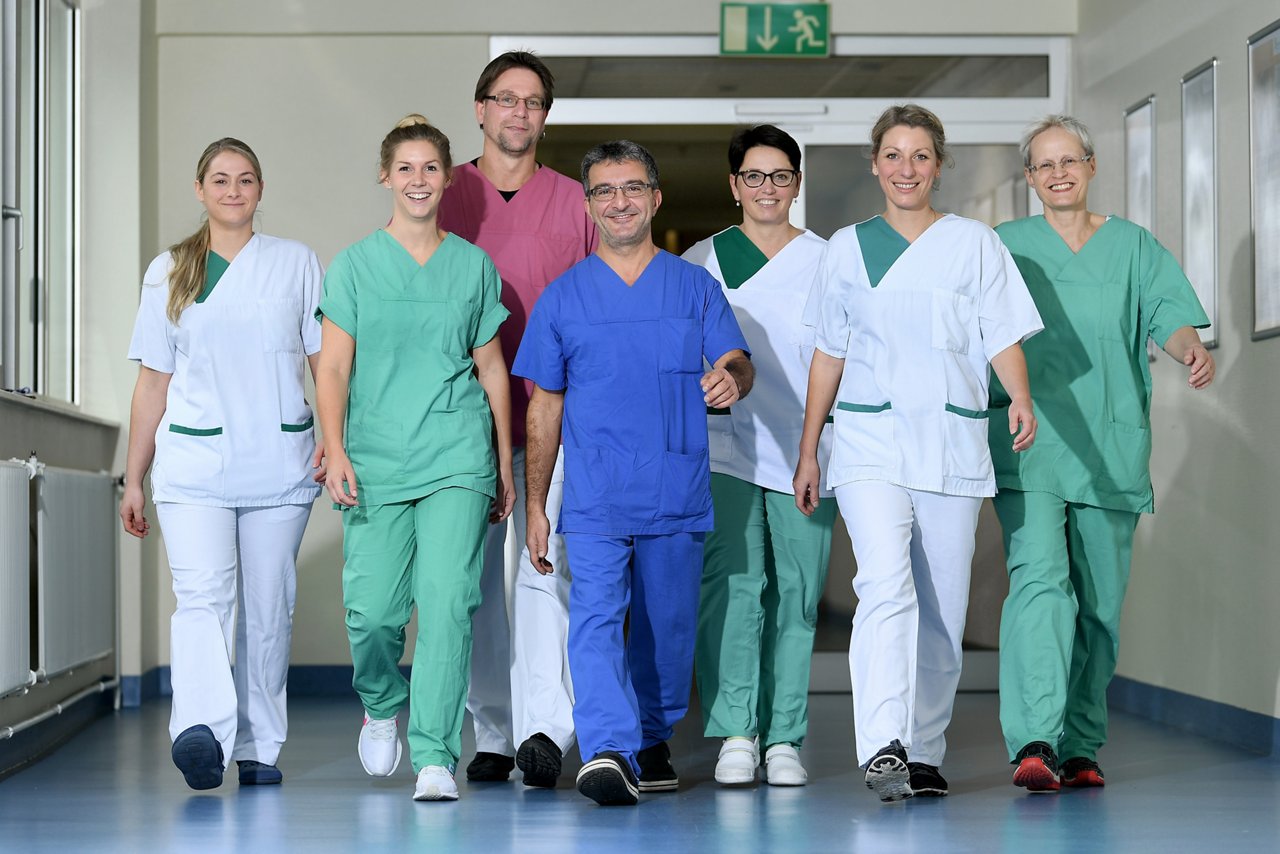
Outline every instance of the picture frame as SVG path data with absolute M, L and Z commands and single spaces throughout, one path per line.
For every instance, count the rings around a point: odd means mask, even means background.
M 1210 321 L 1210 327 L 1199 330 L 1202 343 L 1211 348 L 1218 344 L 1218 265 L 1219 257 L 1217 203 L 1217 131 L 1216 74 L 1218 61 L 1215 57 L 1193 69 L 1181 78 L 1182 114 L 1182 201 L 1183 269 L 1191 283 Z
M 1280 19 L 1253 35 L 1247 40 L 1249 95 L 1251 218 L 1253 242 L 1254 307 L 1252 338 L 1257 340 L 1280 335 Z
M 1126 110 L 1124 116 L 1125 164 L 1125 216 L 1132 222 L 1154 233 L 1156 216 L 1155 199 L 1155 108 L 1156 96 L 1152 94 L 1139 101 Z M 1159 349 L 1149 337 L 1146 343 L 1149 360 L 1154 361 Z

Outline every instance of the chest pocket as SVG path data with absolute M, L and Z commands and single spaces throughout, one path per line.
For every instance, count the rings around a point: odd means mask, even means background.
M 360 343 L 371 349 L 388 351 L 409 350 L 424 352 L 457 354 L 467 352 L 468 329 L 463 321 L 463 304 L 453 300 L 395 298 L 379 300 L 375 315 L 361 332 L 368 339 Z
M 1096 335 L 1101 340 L 1119 341 L 1127 343 L 1135 337 L 1136 318 L 1131 315 L 1128 285 L 1122 282 L 1102 282 L 1096 290 L 1095 304 L 1097 309 L 1096 324 Z
M 665 373 L 702 373 L 702 354 L 700 326 L 697 321 L 687 318 L 662 318 L 658 321 L 659 343 L 658 360 L 659 370 Z
M 303 353 L 303 345 L 301 333 L 301 324 L 302 302 L 296 299 L 260 300 L 254 307 L 265 352 Z
M 973 299 L 951 291 L 933 290 L 931 301 L 931 346 L 935 349 L 967 354 L 969 346 L 969 330 L 973 315 Z

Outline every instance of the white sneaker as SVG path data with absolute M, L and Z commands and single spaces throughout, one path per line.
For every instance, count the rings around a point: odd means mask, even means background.
M 358 742 L 358 753 L 363 767 L 367 774 L 376 777 L 386 777 L 393 774 L 401 760 L 402 746 L 398 739 L 397 722 L 395 718 L 384 720 L 370 719 L 366 713 Z
M 442 766 L 426 766 L 418 772 L 415 792 L 413 798 L 418 801 L 429 800 L 458 800 L 459 794 L 452 769 Z
M 725 739 L 721 749 L 715 771 L 715 780 L 722 785 L 746 785 L 754 783 L 759 757 L 755 739 L 744 737 L 730 737 Z
M 765 757 L 765 776 L 767 784 L 775 786 L 804 786 L 807 782 L 807 772 L 801 763 L 797 749 L 789 744 L 784 743 L 771 746 L 767 749 Z

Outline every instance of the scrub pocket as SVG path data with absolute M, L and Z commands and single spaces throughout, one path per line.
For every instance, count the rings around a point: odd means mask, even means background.
M 202 428 L 170 423 L 158 436 L 156 458 L 157 475 L 154 479 L 186 493 L 221 497 L 224 490 L 223 437 L 221 427 Z
M 969 347 L 969 329 L 973 314 L 973 300 L 961 294 L 950 291 L 936 289 L 932 292 L 931 305 L 931 345 L 935 349 L 967 354 Z
M 462 319 L 462 306 L 455 301 L 405 298 L 381 300 L 365 330 L 367 340 L 360 342 L 369 349 L 399 351 L 408 349 L 419 352 L 456 354 L 470 351 L 466 341 L 468 330 Z
M 729 409 L 719 410 L 709 410 L 707 414 L 709 459 L 726 463 L 734 457 L 734 419 Z
M 701 373 L 703 365 L 701 342 L 700 325 L 694 320 L 686 318 L 662 318 L 659 322 L 659 364 L 661 372 L 672 373 Z
M 265 352 L 303 354 L 303 343 L 301 329 L 303 314 L 302 301 L 295 299 L 259 300 L 257 315 L 263 345 Z
M 891 403 L 864 404 L 841 401 L 836 404 L 834 432 L 835 436 L 830 469 L 835 470 L 853 467 L 880 466 L 888 465 L 899 457 L 894 442 L 894 416 Z
M 660 516 L 668 518 L 695 518 L 703 515 L 711 510 L 710 471 L 707 451 L 691 454 L 665 452 L 662 458 L 660 501 Z
M 992 461 L 988 442 L 989 436 L 990 410 L 973 410 L 947 404 L 943 413 L 946 450 L 944 458 L 944 476 L 976 480 L 984 480 L 992 476 Z
M 281 486 L 286 491 L 311 484 L 311 460 L 315 450 L 314 418 L 308 413 L 304 419 L 280 423 L 280 446 L 282 451 L 280 472 Z

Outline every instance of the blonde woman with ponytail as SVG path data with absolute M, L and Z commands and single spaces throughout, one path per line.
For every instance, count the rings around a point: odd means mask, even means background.
M 479 604 L 483 547 L 488 523 L 505 521 L 514 503 L 509 378 L 497 332 L 509 313 L 500 303 L 501 280 L 486 253 L 438 226 L 436 213 L 453 174 L 448 138 L 420 115 L 410 115 L 387 134 L 380 149 L 379 182 L 392 196 L 390 224 L 339 253 L 327 274 L 321 304 L 323 343 L 317 379 L 318 406 L 328 464 L 327 489 L 344 518 L 344 605 L 354 668 L 353 685 L 366 710 L 357 749 L 369 776 L 391 776 L 402 758 L 396 716 L 408 703 L 408 740 L 416 781 L 414 800 L 453 800 L 470 663 L 473 614 Z M 407 624 L 416 605 L 419 626 L 410 681 L 399 672 Z
M 193 790 L 220 786 L 226 765 L 236 759 L 240 785 L 275 784 L 283 779 L 276 765 L 287 730 L 285 690 L 296 585 L 295 559 L 323 471 L 315 440 L 312 412 L 304 397 L 304 361 L 316 371 L 321 331 L 314 317 L 324 273 L 315 254 L 301 243 L 255 233 L 253 219 L 264 188 L 259 160 L 245 143 L 226 137 L 207 146 L 198 163 L 194 190 L 208 217 L 197 231 L 156 258 L 146 270 L 129 356 L 141 365 L 132 401 L 125 491 L 119 512 L 126 532 L 142 539 L 149 533 L 142 482 L 150 468 L 153 495 L 171 569 L 177 607 L 171 621 L 172 758 Z

